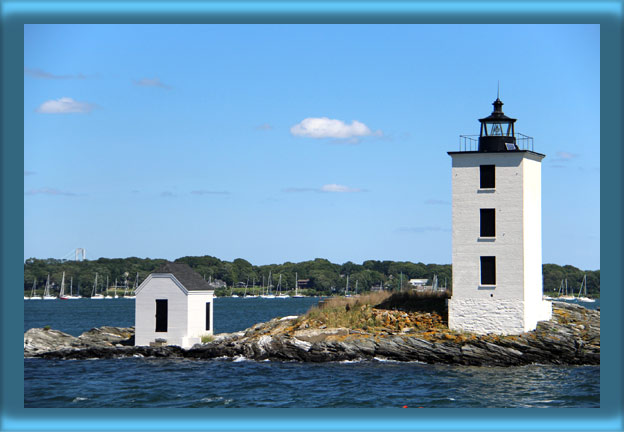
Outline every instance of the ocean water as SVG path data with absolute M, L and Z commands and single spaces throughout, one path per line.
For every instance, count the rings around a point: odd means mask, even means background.
M 251 361 L 243 358 L 207 360 L 130 358 L 109 360 L 58 360 L 24 359 L 24 407 L 33 407 L 374 407 L 600 407 L 600 366 L 554 366 L 534 365 L 519 367 L 473 367 L 394 362 L 378 359 L 371 361 L 314 364 L 293 362 Z M 25 328 L 48 326 L 75 335 L 101 325 L 132 326 L 134 318 L 134 300 L 93 300 L 83 299 L 67 301 L 24 301 Z M 217 298 L 215 302 L 215 332 L 233 332 L 274 317 L 301 314 L 318 302 L 319 298 L 285 299 L 265 299 Z M 586 306 L 599 308 L 599 301 Z

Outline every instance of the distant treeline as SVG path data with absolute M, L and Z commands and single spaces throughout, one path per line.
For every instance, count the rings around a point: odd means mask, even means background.
M 451 286 L 451 265 L 369 260 L 359 264 L 351 262 L 336 264 L 322 258 L 298 263 L 290 262 L 258 266 L 240 258 L 230 262 L 209 256 L 193 257 L 181 257 L 175 262 L 184 262 L 207 280 L 223 280 L 229 289 L 239 283 L 260 286 L 268 283 L 269 271 L 272 276 L 272 285 L 276 287 L 281 273 L 282 290 L 295 290 L 295 274 L 299 280 L 308 280 L 305 288 L 307 294 L 329 295 L 345 291 L 347 274 L 349 278 L 349 291 L 353 291 L 357 282 L 359 292 L 368 291 L 381 285 L 388 290 L 399 290 L 401 281 L 406 288 L 410 279 L 428 279 L 430 284 L 436 275 L 439 287 Z M 24 291 L 28 295 L 36 277 L 38 291 L 43 289 L 48 274 L 54 286 L 53 292 L 58 292 L 61 282 L 62 272 L 65 272 L 66 291 L 72 279 L 74 292 L 78 289 L 81 295 L 88 296 L 92 291 L 96 271 L 99 279 L 98 285 L 108 277 L 109 285 L 113 285 L 115 281 L 121 286 L 127 278 L 130 289 L 134 284 L 137 273 L 139 284 L 166 260 L 130 257 L 124 258 L 77 261 L 29 258 L 24 263 Z M 544 282 L 544 292 L 557 292 L 562 280 L 567 279 L 569 288 L 577 293 L 584 275 L 587 275 L 587 290 L 589 295 L 600 296 L 600 271 L 586 271 L 567 265 L 544 264 L 543 268 Z

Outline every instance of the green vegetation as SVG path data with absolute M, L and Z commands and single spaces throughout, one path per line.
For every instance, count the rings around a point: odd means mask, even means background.
M 344 297 L 331 298 L 311 309 L 304 315 L 298 318 L 294 325 L 292 330 L 335 328 L 345 328 L 375 334 L 413 332 L 439 332 L 448 331 L 445 316 L 447 315 L 444 294 L 431 292 L 424 293 L 408 292 L 400 293 L 377 292 L 348 298 Z
M 214 341 L 214 336 L 212 335 L 205 335 L 201 337 L 201 342 L 204 343 L 208 343 Z
M 357 281 L 358 293 L 370 291 L 373 287 L 382 284 L 386 290 L 395 291 L 409 287 L 408 279 L 432 279 L 437 276 L 439 286 L 452 287 L 450 264 L 429 264 L 405 262 L 368 260 L 359 265 L 349 261 L 339 265 L 322 258 L 298 263 L 290 262 L 258 266 L 240 258 L 230 262 L 209 256 L 183 257 L 176 260 L 187 264 L 207 280 L 223 280 L 228 287 L 215 290 L 217 296 L 230 295 L 233 284 L 248 283 L 248 293 L 255 278 L 256 294 L 264 279 L 265 285 L 270 271 L 273 276 L 274 291 L 281 273 L 283 290 L 294 291 L 296 273 L 300 280 L 309 280 L 307 286 L 300 288 L 298 292 L 308 295 L 330 296 L 345 293 L 346 276 L 349 275 L 349 292 L 353 294 Z M 62 272 L 66 272 L 66 289 L 69 289 L 69 281 L 72 277 L 74 294 L 78 288 L 81 295 L 88 296 L 92 291 L 95 273 L 99 274 L 100 288 L 108 275 L 110 286 L 117 280 L 121 286 L 127 272 L 130 289 L 138 272 L 141 282 L 166 260 L 131 257 L 127 258 L 88 260 L 79 262 L 65 260 L 28 258 L 24 265 L 24 294 L 30 295 L 34 278 L 37 278 L 37 292 L 41 294 L 48 274 L 56 285 L 52 292 L 58 293 Z M 600 270 L 586 271 L 567 265 L 562 267 L 554 264 L 544 264 L 543 269 L 545 294 L 556 293 L 562 280 L 567 278 L 569 287 L 577 293 L 584 274 L 587 274 L 587 289 L 589 296 L 600 296 Z M 246 290 L 241 287 L 232 290 L 240 296 Z

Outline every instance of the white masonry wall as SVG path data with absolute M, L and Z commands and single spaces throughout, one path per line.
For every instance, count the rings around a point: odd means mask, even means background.
M 188 335 L 185 341 L 186 345 L 191 346 L 202 341 L 200 337 L 213 334 L 213 316 L 214 318 L 213 307 L 214 302 L 213 295 L 213 291 L 189 291 L 187 299 L 188 303 Z M 206 331 L 206 303 L 210 303 L 210 329 Z
M 541 202 L 541 178 L 534 178 L 536 168 L 540 168 L 540 157 L 523 152 L 502 152 L 498 153 L 452 153 L 452 177 L 453 197 L 452 216 L 453 220 L 452 251 L 453 292 L 449 304 L 449 328 L 479 333 L 517 334 L 536 327 L 531 323 L 538 316 L 544 316 L 544 307 L 537 303 L 538 292 L 541 303 Z M 480 280 L 480 256 L 496 256 L 496 286 L 481 285 Z M 496 230 L 494 238 L 480 238 L 480 211 L 484 208 L 496 208 Z M 480 165 L 495 165 L 495 189 L 480 189 Z M 527 226 L 538 216 L 540 222 L 527 230 Z M 527 195 L 525 177 L 530 177 L 527 181 L 531 186 L 531 192 Z M 526 160 L 531 164 L 527 171 L 525 164 Z M 539 286 L 535 284 L 539 278 Z
M 151 274 L 137 290 L 135 304 L 135 346 L 146 346 L 158 339 L 165 339 L 168 345 L 174 345 L 183 346 L 188 331 L 187 327 L 188 321 L 187 296 L 170 275 L 164 274 Z M 168 332 L 155 332 L 156 299 L 168 299 Z
M 552 319 L 552 306 L 551 302 L 543 300 L 542 247 L 541 212 L 541 159 L 534 155 L 528 154 L 523 161 L 523 219 L 524 241 L 524 298 L 525 302 L 524 331 L 535 329 L 538 321 Z

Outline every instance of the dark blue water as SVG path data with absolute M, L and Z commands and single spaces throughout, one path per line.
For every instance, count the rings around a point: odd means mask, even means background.
M 121 299 L 92 300 L 86 298 L 75 300 L 24 300 L 24 331 L 33 328 L 40 328 L 48 325 L 52 328 L 76 336 L 95 327 L 106 325 L 121 327 L 127 327 L 134 326 L 134 300 Z M 273 299 L 249 298 L 218 298 L 214 300 L 214 333 L 227 333 L 243 330 L 257 323 L 267 321 L 273 318 L 291 315 L 299 315 L 305 313 L 310 307 L 318 304 L 320 298 L 304 298 Z
M 536 365 L 510 368 L 453 366 L 377 361 L 313 364 L 290 362 L 259 362 L 242 359 L 194 360 L 132 358 L 111 360 L 56 360 L 24 359 L 24 406 L 29 407 L 376 407 L 543 407 L 600 407 L 600 366 L 560 367 Z M 25 301 L 25 329 L 47 325 L 74 335 L 100 325 L 133 326 L 134 300 L 85 300 L 68 301 Z M 215 300 L 215 332 L 228 332 L 240 330 L 274 317 L 301 314 L 319 299 L 242 299 L 220 298 Z M 587 306 L 597 307 L 599 302 Z

